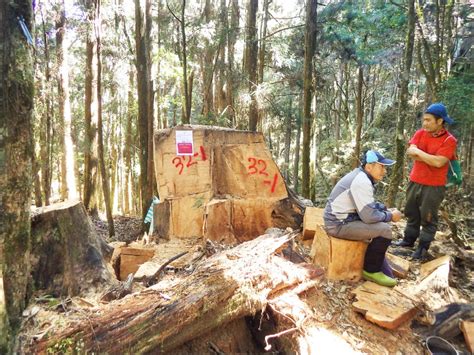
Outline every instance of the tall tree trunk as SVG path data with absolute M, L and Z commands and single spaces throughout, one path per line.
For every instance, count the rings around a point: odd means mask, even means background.
M 236 124 L 235 120 L 234 91 L 236 85 L 234 71 L 235 45 L 237 38 L 239 26 L 239 7 L 238 0 L 231 0 L 230 7 L 231 5 L 231 16 L 229 30 L 227 38 L 228 56 L 227 71 L 226 75 L 227 83 L 227 93 L 226 93 L 228 112 L 229 122 L 233 128 Z
M 140 186 L 141 194 L 142 218 L 146 213 L 152 197 L 149 190 L 149 184 L 148 180 L 149 176 L 148 168 L 149 162 L 149 139 L 148 135 L 153 133 L 149 131 L 149 107 L 148 103 L 149 95 L 149 80 L 150 76 L 148 71 L 149 69 L 146 38 L 146 19 L 143 10 L 143 5 L 140 0 L 135 0 L 135 23 L 136 55 L 137 77 L 138 101 L 138 128 L 140 140 Z
M 290 101 L 290 106 L 288 112 L 290 113 L 286 114 L 285 121 L 285 143 L 284 152 L 285 150 L 284 159 L 284 163 L 285 161 L 283 175 L 287 184 L 289 185 L 289 181 L 290 171 L 289 167 L 290 159 L 291 138 L 292 130 L 292 120 L 293 98 L 291 98 Z
M 152 72 L 152 60 L 151 56 L 152 52 L 152 43 L 151 39 L 152 23 L 152 17 L 151 12 L 152 0 L 146 0 L 145 13 L 145 37 L 147 61 L 147 67 L 148 85 L 147 90 L 148 94 L 147 96 L 148 100 L 147 113 L 147 176 L 145 192 L 145 201 L 148 206 L 151 203 L 153 195 L 153 188 L 155 179 L 153 161 L 153 143 L 154 121 L 154 105 L 153 107 L 154 97 L 153 82 L 151 74 Z M 146 213 L 147 209 L 143 212 Z
M 258 0 L 249 0 L 247 8 L 246 35 L 245 43 L 246 41 L 245 56 L 245 66 L 248 83 L 248 89 L 251 99 L 249 107 L 249 131 L 257 131 L 258 115 L 258 109 L 256 96 L 257 82 L 257 65 L 258 45 L 257 38 L 256 16 L 258 8 Z
M 407 141 L 406 143 L 404 132 L 405 122 L 409 117 L 409 107 L 408 102 L 409 90 L 408 86 L 410 77 L 410 73 L 413 57 L 414 38 L 415 26 L 415 14 L 414 10 L 415 6 L 415 0 L 408 0 L 408 19 L 406 41 L 404 57 L 404 67 L 401 75 L 400 94 L 400 99 L 398 109 L 398 115 L 396 135 L 396 162 L 394 167 L 393 167 L 387 199 L 387 206 L 395 206 L 398 189 L 403 180 L 403 174 L 405 162 L 405 152 Z
M 43 9 L 41 7 L 42 29 L 42 36 L 44 43 L 45 76 L 44 81 L 43 103 L 45 109 L 41 117 L 41 130 L 40 137 L 42 144 L 40 145 L 41 167 L 41 178 L 42 188 L 44 195 L 44 204 L 47 206 L 51 202 L 49 202 L 51 194 L 51 172 L 52 136 L 52 115 L 51 92 L 51 73 L 49 64 L 50 62 L 48 38 L 47 37 L 47 30 L 45 25 Z
M 293 166 L 293 182 L 294 190 L 297 194 L 299 186 L 299 168 L 300 152 L 300 148 L 301 126 L 301 105 L 299 105 L 298 116 L 296 119 L 296 124 L 297 132 L 295 140 L 295 150 Z M 301 99 L 298 101 L 301 102 Z
M 214 71 L 214 56 L 215 50 L 214 45 L 210 42 L 208 38 L 204 38 L 204 50 L 203 48 L 204 55 L 200 59 L 201 63 L 202 81 L 203 89 L 202 87 L 203 98 L 202 115 L 207 118 L 213 115 L 214 107 L 213 83 Z M 210 0 L 206 0 L 205 3 L 203 12 L 203 21 L 206 26 L 210 26 L 212 8 L 212 4 Z
M 100 0 L 96 0 L 96 22 L 95 29 L 97 48 L 97 82 L 98 116 L 98 153 L 100 173 L 102 181 L 102 187 L 108 225 L 109 236 L 111 237 L 115 235 L 110 196 L 110 192 L 107 172 L 105 164 L 104 154 L 103 137 L 102 105 L 102 81 L 101 74 L 102 70 L 101 57 L 101 22 L 100 18 L 101 10 L 101 4 Z
M 303 117 L 302 115 L 303 139 L 302 166 L 302 195 L 308 199 L 310 196 L 310 157 L 311 125 L 312 121 L 311 110 L 311 103 L 313 95 L 313 59 L 315 51 L 317 14 L 317 0 L 308 0 L 306 7 L 305 41 L 304 51 L 303 88 Z
M 222 115 L 227 106 L 226 99 L 226 93 L 224 87 L 226 80 L 225 54 L 227 31 L 228 27 L 227 14 L 226 0 L 221 0 L 220 2 L 218 44 L 218 51 L 216 60 L 216 75 L 217 73 L 216 82 L 216 103 L 215 105 L 217 114 Z
M 131 211 L 132 196 L 131 195 L 133 190 L 132 186 L 131 161 L 132 139 L 132 125 L 133 115 L 132 111 L 134 104 L 134 99 L 132 90 L 134 85 L 133 74 L 130 70 L 129 77 L 129 88 L 128 95 L 127 116 L 124 151 L 123 152 L 125 168 L 124 197 L 124 212 L 127 216 Z
M 26 305 L 29 272 L 30 232 L 30 218 L 32 163 L 33 142 L 31 125 L 33 108 L 34 84 L 34 70 L 31 52 L 33 48 L 27 44 L 27 39 L 19 24 L 19 18 L 31 32 L 32 14 L 32 5 L 30 0 L 0 1 L 0 168 L 0 266 L 2 270 L 0 277 L 3 276 L 3 287 L 0 291 L 5 294 L 0 295 L 0 352 L 7 351 L 7 340 L 16 339 L 9 329 L 16 331 L 20 325 L 22 312 Z M 6 322 L 5 309 L 9 322 Z
M 361 143 L 361 136 L 363 121 L 364 112 L 363 99 L 363 89 L 364 77 L 362 64 L 359 64 L 358 69 L 357 93 L 356 98 L 356 130 L 355 143 L 354 154 L 352 164 L 353 168 L 358 166 L 359 159 L 361 151 L 360 147 Z
M 98 146 L 97 139 L 98 117 L 97 80 L 97 44 L 95 32 L 96 14 L 96 2 L 92 0 L 86 1 L 86 7 L 88 11 L 88 31 L 86 41 L 86 58 L 85 93 L 85 119 L 86 141 L 84 155 L 84 186 L 83 199 L 85 208 L 95 216 L 98 212 L 97 198 L 98 166 Z
M 192 88 L 189 88 L 188 81 L 189 80 L 188 75 L 187 52 L 187 41 L 185 27 L 186 23 L 185 18 L 185 14 L 186 0 L 182 0 L 181 17 L 178 19 L 180 24 L 180 33 L 182 46 L 181 47 L 181 56 L 183 75 L 182 79 L 183 83 L 184 98 L 183 109 L 182 124 L 190 124 L 191 104 L 191 98 Z
M 63 131 L 61 137 L 62 152 L 61 173 L 62 178 L 61 199 L 74 199 L 78 198 L 74 166 L 75 162 L 72 135 L 72 122 L 69 93 L 69 79 L 68 56 L 68 45 L 66 33 L 66 25 L 65 0 L 61 0 L 61 7 L 59 17 L 56 23 L 56 41 L 57 45 L 58 79 L 59 113 L 62 120 L 62 125 Z

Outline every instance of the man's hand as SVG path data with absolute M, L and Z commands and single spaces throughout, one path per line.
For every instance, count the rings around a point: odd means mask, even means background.
M 417 145 L 411 144 L 407 150 L 407 155 L 412 158 L 415 159 L 418 155 L 420 151 L 420 149 L 416 146 Z
M 394 208 L 393 209 L 389 209 L 389 210 L 392 214 L 392 222 L 397 222 L 401 220 L 402 214 L 398 209 Z

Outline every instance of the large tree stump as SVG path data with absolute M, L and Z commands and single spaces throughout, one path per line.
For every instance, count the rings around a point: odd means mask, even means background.
M 268 301 L 276 297 L 281 297 L 295 289 L 301 292 L 315 285 L 319 281 L 314 279 L 322 274 L 309 265 L 304 266 L 296 265 L 274 254 L 281 246 L 291 239 L 294 235 L 267 234 L 229 250 L 216 254 L 200 263 L 188 276 L 172 281 L 164 280 L 141 292 L 127 296 L 123 299 L 112 302 L 96 313 L 85 315 L 80 312 L 69 325 L 51 331 L 52 336 L 37 343 L 27 344 L 28 340 L 22 345 L 24 353 L 43 353 L 67 339 L 73 348 L 80 346 L 80 352 L 123 353 L 170 352 L 184 343 L 222 327 L 233 321 L 255 313 L 265 307 Z
M 262 234 L 267 228 L 274 227 L 282 228 L 291 227 L 295 229 L 300 227 L 302 220 L 302 206 L 288 190 L 278 168 L 265 144 L 263 134 L 255 132 L 240 131 L 215 127 L 188 125 L 157 131 L 154 138 L 154 160 L 156 177 L 161 203 L 154 206 L 154 216 L 155 230 L 159 237 L 183 238 L 200 237 L 231 244 L 253 239 Z M 177 134 L 184 131 L 192 133 L 192 155 L 178 155 L 176 139 Z
M 106 243 L 98 237 L 87 215 L 82 202 L 76 201 L 68 201 L 37 209 L 31 219 L 32 226 L 31 230 L 32 240 L 31 273 L 35 290 L 45 290 L 55 296 L 73 296 L 88 291 L 97 291 L 115 281 L 114 277 L 109 271 L 103 256 L 103 251 L 107 251 Z

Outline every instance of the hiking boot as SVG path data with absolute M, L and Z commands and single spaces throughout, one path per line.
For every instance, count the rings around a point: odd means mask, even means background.
M 387 276 L 391 278 L 394 278 L 393 272 L 391 267 L 386 257 L 385 257 L 382 265 L 381 272 Z
M 411 255 L 413 259 L 420 260 L 424 259 L 426 255 L 430 245 L 430 242 L 420 240 L 418 244 L 418 246 L 415 252 Z
M 396 279 L 389 277 L 383 273 L 381 272 L 377 272 L 371 273 L 364 270 L 363 269 L 362 275 L 365 280 L 373 282 L 383 286 L 392 287 L 396 285 L 397 283 Z
M 414 242 L 410 242 L 405 240 L 406 239 L 402 239 L 402 240 L 397 241 L 393 243 L 393 245 L 403 247 L 412 247 L 414 246 Z

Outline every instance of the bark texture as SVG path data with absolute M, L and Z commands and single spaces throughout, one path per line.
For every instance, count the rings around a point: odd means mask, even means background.
M 184 343 L 220 328 L 232 321 L 255 313 L 264 308 L 268 302 L 297 288 L 300 293 L 318 282 L 311 280 L 322 274 L 310 266 L 306 267 L 295 265 L 273 254 L 294 236 L 275 233 L 265 235 L 227 251 L 214 255 L 200 263 L 191 274 L 170 284 L 161 282 L 141 292 L 109 304 L 100 314 L 96 314 L 68 326 L 67 330 L 58 332 L 49 339 L 28 346 L 23 350 L 34 353 L 44 353 L 50 347 L 66 338 L 74 342 L 83 341 L 83 351 L 118 353 L 126 351 L 134 353 L 159 352 L 170 352 Z
M 110 254 L 109 248 L 103 240 L 99 239 L 87 215 L 82 202 L 67 202 L 51 205 L 46 208 L 37 210 L 31 221 L 32 235 L 32 257 L 31 272 L 34 290 L 45 290 L 55 296 L 74 296 L 84 292 L 100 290 L 115 279 L 109 272 L 105 264 L 104 255 Z
M 29 264 L 30 236 L 30 201 L 32 182 L 32 169 L 31 165 L 33 148 L 31 126 L 33 103 L 34 84 L 33 63 L 31 55 L 32 47 L 28 45 L 26 38 L 18 22 L 18 18 L 23 18 L 26 26 L 31 32 L 32 9 L 30 0 L 17 0 L 8 2 L 4 1 L 0 3 L 0 127 L 0 261 L 3 265 L 3 279 L 5 294 L 5 303 L 10 325 L 15 330 L 19 324 L 26 300 Z M 6 333 L 2 331 L 2 337 Z

